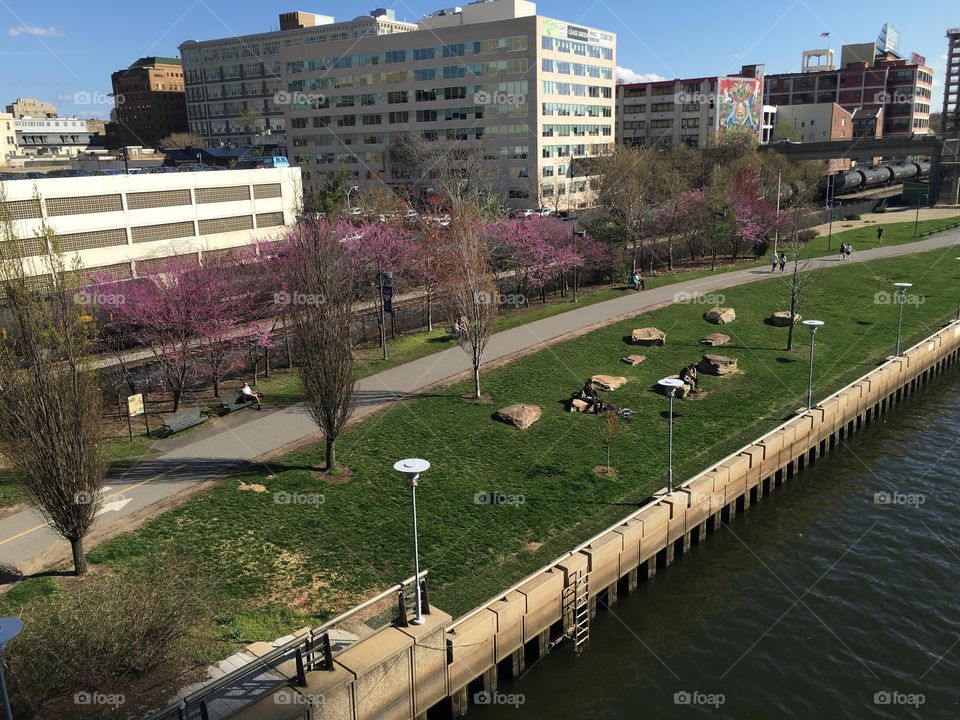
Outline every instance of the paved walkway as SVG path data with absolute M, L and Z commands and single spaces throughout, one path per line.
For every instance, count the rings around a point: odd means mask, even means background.
M 314 437 L 319 431 L 301 404 L 274 411 L 244 410 L 226 419 L 217 429 L 200 429 L 170 443 L 162 456 L 140 464 L 119 477 L 111 477 L 104 495 L 104 508 L 87 543 L 88 548 L 103 536 L 120 531 L 144 517 L 158 514 L 205 480 L 247 468 L 263 468 L 262 458 L 288 445 Z M 768 269 L 752 267 L 717 274 L 695 280 L 658 287 L 640 293 L 626 292 L 619 298 L 579 308 L 496 334 L 488 346 L 486 362 L 492 362 L 533 350 L 546 343 L 675 301 L 679 294 L 707 293 L 768 278 Z M 368 412 L 470 371 L 468 357 L 458 346 L 368 377 L 359 383 L 359 413 Z M 0 519 L 0 565 L 14 568 L 27 575 L 68 559 L 69 545 L 51 531 L 33 509 L 27 509 Z M 854 257 L 859 262 L 953 246 L 960 242 L 960 232 L 953 231 L 918 242 L 857 252 Z M 809 269 L 834 268 L 839 261 L 833 257 L 811 260 Z

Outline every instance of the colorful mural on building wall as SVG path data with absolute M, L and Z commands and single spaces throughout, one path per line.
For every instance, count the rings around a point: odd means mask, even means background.
M 718 83 L 717 108 L 718 122 L 717 131 L 720 135 L 730 132 L 751 132 L 759 136 L 762 130 L 763 114 L 763 99 L 762 78 L 719 78 Z

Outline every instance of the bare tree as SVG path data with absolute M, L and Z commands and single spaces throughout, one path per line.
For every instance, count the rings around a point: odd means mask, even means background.
M 495 165 L 486 158 L 491 150 L 499 154 L 499 147 L 489 147 L 485 141 L 441 138 L 422 133 L 406 133 L 398 139 L 391 152 L 392 160 L 412 176 L 418 176 L 417 183 L 423 190 L 432 191 L 441 196 L 450 211 L 463 211 L 468 207 L 478 208 L 484 216 L 499 211 L 502 194 Z
M 291 231 L 287 240 L 287 282 L 292 303 L 289 309 L 289 317 L 300 363 L 298 367 L 309 412 L 326 436 L 326 470 L 331 473 L 336 467 L 335 442 L 345 427 L 353 411 L 356 391 L 356 375 L 351 336 L 354 294 L 353 275 L 349 259 L 333 224 L 325 221 L 311 221 L 300 224 Z
M 596 159 L 592 164 L 596 171 L 597 200 L 631 245 L 631 272 L 635 272 L 645 250 L 644 221 L 675 193 L 681 179 L 661 153 L 653 149 L 632 147 L 620 147 L 611 155 Z
M 0 346 L 0 446 L 11 462 L 29 497 L 50 526 L 71 544 L 75 573 L 80 576 L 87 571 L 83 542 L 97 514 L 107 465 L 101 451 L 103 406 L 101 388 L 91 362 L 93 321 L 76 295 L 80 285 L 79 268 L 67 270 L 56 235 L 45 225 L 39 236 L 26 241 L 18 237 L 0 191 L 0 207 L 4 208 L 0 232 L 0 291 L 10 319 L 10 330 Z M 46 265 L 49 292 L 39 293 L 35 280 L 27 271 Z M 25 261 L 25 255 L 40 254 Z
M 473 371 L 475 398 L 481 399 L 480 378 L 480 369 L 485 351 L 493 331 L 493 323 L 497 315 L 499 293 L 492 269 L 491 255 L 480 219 L 475 212 L 468 211 L 452 217 L 445 256 L 445 270 L 442 290 L 454 321 L 466 322 L 466 327 L 460 342 L 461 346 L 470 359 Z
M 205 142 L 201 136 L 192 133 L 184 132 L 178 132 L 170 135 L 162 139 L 158 143 L 161 149 L 167 150 L 172 149 L 201 148 L 205 146 Z
M 799 216 L 800 209 L 798 205 L 794 210 L 793 227 L 791 234 L 785 241 L 781 242 L 781 246 L 787 254 L 791 264 L 789 274 L 784 278 L 791 321 L 788 327 L 788 333 L 786 351 L 790 353 L 793 349 L 794 334 L 797 316 L 802 315 L 810 296 L 810 292 L 813 286 L 819 278 L 819 274 L 808 270 L 809 259 L 802 257 L 806 244 L 800 239 L 799 229 L 796 222 Z

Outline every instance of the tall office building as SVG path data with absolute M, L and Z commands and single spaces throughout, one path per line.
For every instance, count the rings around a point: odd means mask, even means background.
M 472 147 L 499 182 L 503 200 L 515 208 L 541 204 L 571 209 L 589 204 L 590 179 L 578 161 L 614 150 L 615 34 L 536 15 L 536 5 L 525 0 L 492 0 L 436 12 L 420 20 L 415 29 L 392 35 L 280 47 L 281 84 L 284 95 L 290 158 L 304 170 L 304 185 L 325 181 L 345 165 L 353 182 L 359 186 L 381 183 L 393 186 L 415 183 L 429 191 L 429 171 L 406 162 L 394 152 L 403 135 L 413 133 L 438 142 L 455 142 L 462 147 Z
M 126 69 L 113 73 L 111 77 L 116 109 L 115 118 L 123 144 L 157 147 L 160 140 L 174 133 L 187 132 L 187 122 L 182 62 L 176 58 L 144 57 L 138 59 Z
M 332 17 L 302 12 L 281 13 L 278 31 L 203 41 L 188 40 L 180 46 L 186 84 L 186 97 L 189 131 L 203 138 L 209 147 L 232 146 L 259 146 L 279 154 L 286 154 L 286 141 L 284 107 L 276 105 L 275 99 L 280 89 L 280 48 L 302 44 L 313 45 L 332 41 L 353 40 L 371 35 L 390 34 L 415 29 L 417 25 L 396 21 L 393 10 L 375 10 L 371 14 L 346 22 L 335 23 Z

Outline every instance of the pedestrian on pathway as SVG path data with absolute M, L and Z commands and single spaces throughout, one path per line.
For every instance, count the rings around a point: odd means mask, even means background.
M 778 252 L 774 251 L 771 258 L 771 271 L 772 273 L 776 272 L 778 265 L 779 259 Z
M 878 242 L 882 242 L 883 241 L 883 237 L 885 232 L 883 227 L 882 226 L 878 226 L 877 231 L 877 238 Z
M 786 266 L 787 262 L 787 257 L 786 252 L 782 252 L 779 257 L 779 269 L 781 273 L 785 271 Z
M 839 250 L 839 261 L 843 262 L 846 258 L 846 244 L 842 241 Z
M 853 251 L 852 244 L 847 243 L 845 247 L 845 259 L 849 259 L 852 254 Z

